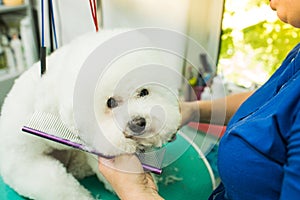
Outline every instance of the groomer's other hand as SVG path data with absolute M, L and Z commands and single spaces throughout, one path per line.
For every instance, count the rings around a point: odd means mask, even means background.
M 181 102 L 180 105 L 181 119 L 182 117 L 181 123 L 181 127 L 189 123 L 190 122 L 199 122 L 200 117 L 199 112 L 199 106 L 197 101 L 194 101 L 190 102 Z
M 112 159 L 98 158 L 100 171 L 111 185 L 121 200 L 127 200 L 143 199 L 147 200 L 149 199 L 153 200 L 164 199 L 158 195 L 157 188 L 154 182 L 152 177 L 150 173 L 145 173 L 139 160 L 135 155 L 122 155 Z

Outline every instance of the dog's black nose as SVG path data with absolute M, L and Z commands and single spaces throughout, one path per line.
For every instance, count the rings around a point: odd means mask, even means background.
M 146 125 L 146 121 L 145 118 L 140 117 L 136 117 L 138 118 L 135 118 L 128 123 L 128 126 L 131 131 L 133 131 L 134 135 L 141 135 L 141 134 L 145 129 Z

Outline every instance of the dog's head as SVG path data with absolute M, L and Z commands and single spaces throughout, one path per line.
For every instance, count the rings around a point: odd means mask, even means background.
M 158 64 L 152 54 L 146 56 L 144 52 L 136 52 L 125 56 L 114 62 L 104 70 L 98 80 L 94 95 L 94 108 L 95 116 L 102 134 L 92 133 L 80 136 L 84 140 L 97 151 L 107 155 L 113 156 L 124 153 L 133 153 L 139 151 L 143 151 L 155 147 L 160 147 L 173 139 L 180 125 L 181 118 L 177 93 L 177 89 L 174 82 L 179 81 L 171 74 L 175 71 L 163 65 Z M 112 144 L 108 148 L 105 142 Z

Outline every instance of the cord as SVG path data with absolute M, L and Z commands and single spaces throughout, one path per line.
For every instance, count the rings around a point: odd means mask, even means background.
M 92 0 L 89 0 L 91 12 L 95 27 L 97 33 L 99 29 L 97 15 L 97 7 L 96 0 L 93 0 L 93 3 Z

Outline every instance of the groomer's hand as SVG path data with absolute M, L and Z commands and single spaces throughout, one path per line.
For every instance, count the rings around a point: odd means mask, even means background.
M 143 199 L 147 200 L 159 200 L 164 199 L 158 195 L 157 188 L 152 178 L 151 174 L 145 173 L 139 160 L 135 155 L 124 155 L 111 159 L 99 158 L 99 169 L 100 171 L 111 185 L 121 200 L 127 200 Z
M 190 102 L 181 102 L 180 105 L 181 119 L 182 117 L 181 123 L 181 127 L 189 123 L 190 122 L 199 122 L 200 117 L 199 112 L 199 106 L 197 101 L 194 101 Z

